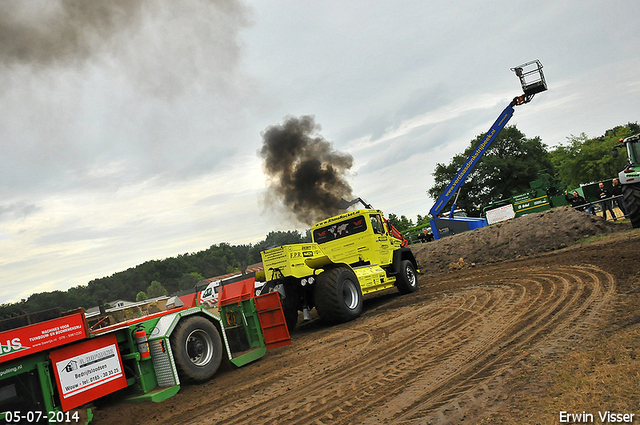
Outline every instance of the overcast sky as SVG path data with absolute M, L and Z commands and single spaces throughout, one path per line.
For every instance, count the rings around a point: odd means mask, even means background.
M 17 301 L 37 292 L 68 289 L 148 261 L 203 250 L 218 243 L 242 244 L 259 242 L 271 230 L 306 229 L 282 209 L 264 207 L 266 181 L 258 151 L 263 143 L 261 133 L 291 116 L 313 115 L 321 128 L 318 134 L 333 144 L 334 149 L 354 156 L 347 178 L 353 192 L 383 211 L 411 218 L 427 214 L 434 201 L 425 194 L 433 182 L 431 174 L 437 162 L 446 163 L 489 127 L 512 98 L 521 93 L 519 80 L 509 68 L 538 58 L 543 64 L 549 90 L 536 96 L 530 104 L 517 107 L 512 122 L 528 137 L 540 136 L 549 147 L 564 142 L 569 135 L 601 136 L 608 128 L 640 120 L 640 4 L 637 0 L 532 2 L 528 1 L 260 1 L 104 1 L 2 0 L 0 8 L 0 303 Z

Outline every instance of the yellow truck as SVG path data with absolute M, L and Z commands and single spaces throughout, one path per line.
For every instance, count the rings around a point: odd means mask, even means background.
M 417 290 L 417 274 L 418 266 L 414 256 L 397 230 L 387 223 L 380 211 L 363 202 L 367 208 L 348 212 L 327 219 L 312 226 L 312 242 L 279 246 L 261 252 L 266 282 L 261 292 L 279 291 L 285 316 L 290 331 L 297 323 L 299 311 L 303 313 L 304 320 L 308 320 L 310 310 L 315 307 L 319 317 L 330 323 L 341 323 L 358 318 L 362 311 L 363 295 L 396 286 L 403 295 Z

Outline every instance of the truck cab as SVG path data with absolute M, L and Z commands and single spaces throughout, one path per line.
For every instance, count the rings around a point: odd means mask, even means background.
M 335 263 L 345 263 L 355 267 L 368 264 L 390 264 L 392 260 L 392 255 L 394 248 L 400 248 L 400 241 L 391 236 L 382 218 L 381 212 L 376 210 L 357 210 L 321 222 L 312 227 L 312 237 L 315 243 L 321 246 L 324 253 Z

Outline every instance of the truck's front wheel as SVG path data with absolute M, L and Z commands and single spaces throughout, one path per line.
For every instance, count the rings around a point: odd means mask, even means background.
M 356 276 L 348 267 L 337 267 L 325 271 L 318 275 L 314 296 L 316 309 L 319 315 L 322 319 L 332 323 L 340 323 L 349 321 L 359 317 L 362 311 L 363 299 L 360 287 Z
M 213 323 L 203 317 L 193 316 L 182 319 L 177 325 L 170 337 L 171 344 L 177 368 L 181 379 L 188 382 L 204 382 L 213 376 L 220 365 L 222 358 L 222 344 L 220 335 Z
M 398 277 L 396 283 L 397 288 L 401 294 L 407 294 L 413 292 L 417 290 L 417 278 L 415 268 L 412 262 L 408 260 L 403 260 L 400 264 L 400 268 Z
M 628 217 L 630 220 L 633 228 L 640 228 L 640 183 L 636 183 L 634 184 L 623 184 L 622 187 L 623 198 L 628 212 Z

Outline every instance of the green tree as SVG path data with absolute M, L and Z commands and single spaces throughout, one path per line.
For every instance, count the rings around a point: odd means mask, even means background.
M 430 225 L 431 216 L 427 214 L 426 216 L 422 216 L 418 214 L 416 222 L 416 226 L 424 227 Z
M 530 139 L 517 129 L 515 125 L 505 127 L 494 140 L 481 159 L 469 174 L 463 186 L 457 203 L 458 207 L 466 211 L 469 216 L 479 215 L 481 208 L 493 202 L 530 190 L 529 183 L 537 178 L 537 172 L 545 170 L 553 175 L 554 168 L 548 151 L 538 136 Z M 437 199 L 453 179 L 458 171 L 477 146 L 484 139 L 485 134 L 481 134 L 472 140 L 468 148 L 461 154 L 455 155 L 449 164 L 437 163 L 433 174 L 435 183 L 427 192 L 433 199 Z M 445 209 L 450 208 L 454 197 L 452 197 Z
M 270 248 L 290 244 L 302 243 L 311 241 L 311 234 L 309 230 L 304 235 L 298 231 L 275 231 L 269 232 L 264 241 L 259 242 L 250 249 L 248 255 L 251 264 L 256 263 L 261 261 L 260 252 Z
M 201 274 L 197 272 L 192 272 L 190 273 L 184 274 L 181 278 L 179 282 L 179 290 L 184 290 L 194 288 L 197 283 L 205 278 Z M 212 277 L 214 276 L 209 276 Z
M 138 302 L 146 300 L 149 298 L 145 292 L 144 291 L 140 291 L 136 296 L 136 302 Z
M 403 232 L 408 229 L 414 227 L 413 221 L 409 219 L 404 215 L 402 215 L 398 218 L 396 214 L 390 213 L 387 216 L 387 220 L 389 224 L 393 226 L 401 232 Z
M 397 215 L 393 213 L 390 213 L 387 215 L 387 219 L 388 223 L 397 229 L 400 230 L 401 224 L 401 222 Z
M 397 230 L 403 231 L 414 226 L 413 222 L 404 215 L 401 215 L 400 217 L 400 221 L 401 227 Z
M 168 291 L 165 288 L 159 281 L 158 281 L 153 280 L 147 289 L 146 293 L 149 299 L 150 298 L 154 298 L 166 295 L 168 295 Z
M 570 188 L 578 187 L 582 184 L 600 181 L 613 178 L 624 168 L 627 160 L 626 150 L 622 150 L 619 158 L 614 158 L 610 153 L 614 146 L 618 144 L 620 139 L 640 132 L 640 126 L 636 123 L 628 123 L 627 125 L 615 127 L 606 131 L 604 135 L 590 139 L 584 132 L 577 136 L 572 135 L 567 138 L 567 143 L 560 145 L 550 152 L 550 157 L 556 169 L 556 177 L 565 183 Z

